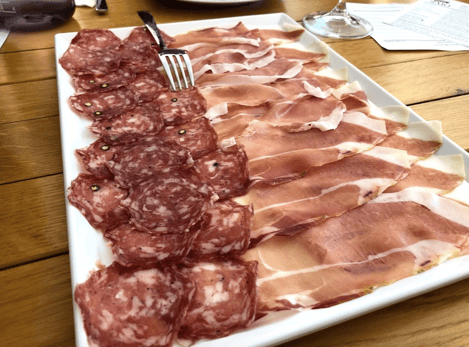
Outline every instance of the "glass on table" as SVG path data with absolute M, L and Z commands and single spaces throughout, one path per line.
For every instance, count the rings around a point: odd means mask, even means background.
M 338 4 L 329 12 L 319 12 L 306 15 L 303 19 L 303 24 L 305 28 L 314 34 L 325 37 L 344 39 L 358 39 L 366 37 L 370 35 L 372 31 L 372 26 L 369 22 L 362 18 L 349 13 L 346 8 L 346 0 L 339 0 Z

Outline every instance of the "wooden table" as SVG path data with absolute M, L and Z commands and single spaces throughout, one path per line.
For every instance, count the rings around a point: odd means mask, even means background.
M 74 334 L 64 195 L 63 184 L 53 35 L 62 32 L 77 31 L 82 28 L 109 28 L 140 25 L 136 10 L 150 10 L 160 23 L 267 13 L 284 12 L 299 22 L 308 11 L 327 10 L 333 7 L 334 0 L 321 1 L 305 0 L 266 0 L 250 4 L 227 7 L 201 5 L 172 1 L 140 0 L 108 0 L 109 14 L 97 15 L 93 8 L 78 8 L 71 20 L 56 29 L 35 33 L 12 33 L 0 51 L 0 312 L 0 346 L 13 347 L 74 346 Z M 387 52 L 370 38 L 357 41 L 326 40 L 332 48 L 427 120 L 442 120 L 444 133 L 465 149 L 469 149 L 469 52 Z M 289 347 L 338 346 L 358 347 L 401 346 L 469 346 L 469 279 L 310 335 L 285 344 Z

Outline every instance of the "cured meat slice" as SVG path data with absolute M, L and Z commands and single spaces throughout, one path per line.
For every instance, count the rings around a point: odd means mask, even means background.
M 410 123 L 406 129 L 396 133 L 388 138 L 380 144 L 380 146 L 406 150 L 409 156 L 409 159 L 412 163 L 423 158 L 429 157 L 432 154 L 442 145 L 442 131 L 441 122 L 437 121 L 431 121 L 429 122 L 420 122 Z
M 262 40 L 271 42 L 277 44 L 284 44 L 298 41 L 302 34 L 304 33 L 305 29 L 299 26 L 289 26 L 285 25 L 284 30 L 272 29 L 255 29 L 251 31 L 252 34 L 258 37 Z
M 335 97 L 343 103 L 348 111 L 355 110 L 353 111 L 361 112 L 367 115 L 370 115 L 369 101 L 366 94 L 362 89 L 358 82 L 353 83 L 344 85 L 337 89 L 332 92 Z
M 344 105 L 334 97 L 330 96 L 324 99 L 319 98 L 312 96 L 306 96 L 299 99 L 295 96 L 275 103 L 267 112 L 259 117 L 259 120 L 266 122 L 272 125 L 284 127 L 287 131 L 294 132 L 304 131 L 313 128 L 317 128 L 324 131 L 327 130 L 335 129 L 342 120 L 345 109 Z
M 156 47 L 158 47 L 158 44 L 151 33 L 148 31 L 146 27 L 140 27 L 142 26 L 134 28 L 130 33 L 129 36 L 124 39 L 124 43 L 127 42 L 132 42 L 136 43 L 141 42 L 148 42 L 152 43 Z M 160 32 L 162 36 L 164 41 L 169 43 L 173 40 L 171 36 L 170 36 L 160 29 Z
M 145 180 L 159 175 L 160 173 L 189 168 L 193 165 L 193 161 L 188 151 L 176 144 L 171 142 L 166 142 L 156 137 L 144 137 L 140 141 L 123 146 L 119 146 L 115 152 L 114 157 L 107 164 L 115 179 L 118 184 L 123 187 L 135 186 Z
M 203 73 L 209 72 L 219 74 L 227 72 L 233 72 L 245 70 L 252 70 L 266 66 L 275 60 L 275 52 L 271 50 L 263 56 L 251 58 L 247 58 L 241 53 L 236 52 L 234 53 L 229 52 L 227 53 L 218 53 L 199 61 L 193 65 L 194 77 L 197 80 Z
M 114 34 L 111 30 L 105 29 L 81 29 L 73 39 L 72 38 L 71 44 L 87 50 L 95 51 L 104 50 L 116 50 L 121 43 L 121 39 Z
M 127 87 L 138 97 L 139 103 L 150 101 L 154 99 L 160 95 L 160 93 L 166 91 L 168 87 L 168 83 L 166 79 L 161 72 L 157 70 L 153 70 L 138 75 L 135 80 L 130 83 Z
M 259 296 L 258 307 L 260 311 L 278 310 L 294 308 L 318 308 L 331 306 L 371 292 L 376 288 L 425 270 L 453 256 L 467 254 L 469 250 L 467 242 L 469 232 L 468 207 L 448 199 L 443 198 L 427 192 L 405 191 L 393 194 L 384 194 L 362 206 L 291 237 L 275 237 L 249 251 L 243 257 L 248 260 L 259 260 L 259 275 L 258 280 Z
M 126 113 L 111 119 L 105 119 L 95 120 L 89 128 L 92 132 L 96 134 L 104 141 L 109 144 L 129 144 L 136 141 L 140 138 L 146 136 L 154 136 L 158 134 L 164 126 L 163 122 L 157 110 L 150 106 L 145 104 L 143 104 Z
M 328 67 L 329 63 L 322 61 L 318 61 L 323 58 L 324 58 L 325 54 L 308 51 L 301 50 L 290 47 L 278 47 L 278 46 L 274 48 L 276 58 L 285 58 L 291 60 L 301 61 L 306 68 L 312 71 L 318 71 L 324 68 Z
M 182 317 L 186 311 L 194 292 L 194 285 L 178 272 L 170 268 L 156 268 L 124 267 L 115 262 L 108 267 L 94 272 L 86 282 L 77 285 L 74 293 L 75 300 L 79 307 L 83 318 L 84 326 L 90 346 L 111 347 L 139 347 L 143 346 L 162 347 L 171 347 L 179 329 Z
M 370 113 L 369 117 L 372 118 L 385 120 L 386 124 L 387 133 L 391 135 L 396 133 L 406 128 L 409 120 L 409 112 L 407 107 L 403 106 L 391 106 L 379 108 L 370 103 Z
M 200 116 L 204 115 L 207 110 L 207 105 L 206 101 L 197 88 L 193 87 L 175 92 L 168 90 L 160 93 L 159 96 L 150 104 L 157 106 L 164 121 L 165 125 L 177 125 L 186 123 Z
M 203 45 L 188 51 L 188 54 L 193 64 L 197 63 L 200 61 L 208 58 L 215 54 L 237 53 L 241 54 L 246 58 L 254 58 L 263 56 L 269 52 L 274 47 L 270 44 L 262 41 L 257 44 L 257 40 L 255 45 L 253 45 L 248 43 L 244 44 L 235 43 L 233 44 L 226 44 L 222 46 L 215 43 Z
M 426 159 L 418 161 L 413 165 L 409 174 L 406 178 L 400 181 L 395 185 L 390 187 L 383 192 L 386 193 L 391 193 L 400 191 L 412 187 L 420 187 L 436 194 L 443 194 L 452 191 L 462 183 L 465 177 L 464 166 L 464 158 L 460 155 L 438 156 L 433 155 Z
M 120 46 L 119 51 L 122 58 L 121 63 L 124 64 L 133 66 L 135 68 L 137 73 L 143 73 L 147 71 L 153 71 L 157 68 L 161 66 L 161 62 L 157 54 L 157 50 L 153 47 L 151 43 L 147 42 L 132 42 L 124 41 L 124 43 Z
M 226 336 L 250 325 L 255 320 L 256 306 L 256 286 L 257 262 L 247 262 L 237 258 L 233 258 L 214 262 L 203 262 L 189 263 L 181 270 L 184 275 L 195 283 L 196 290 L 191 303 L 182 323 L 178 334 L 178 338 L 189 340 L 193 342 L 206 338 L 217 338 Z
M 184 148 L 189 150 L 193 159 L 197 159 L 217 149 L 217 135 L 207 118 L 200 117 L 190 122 L 179 125 L 164 127 L 162 131 L 159 133 L 159 137 L 165 141 L 171 141 L 175 142 Z
M 191 228 L 191 231 L 186 233 L 166 234 L 156 234 L 138 230 L 129 223 L 127 223 L 105 233 L 105 238 L 110 242 L 115 260 L 125 266 L 134 266 L 132 265 L 146 266 L 163 262 L 172 262 L 181 260 L 187 255 L 192 246 L 194 240 L 197 236 L 200 230 L 198 224 Z
M 100 179 L 88 174 L 81 174 L 74 180 L 73 180 L 69 189 L 68 199 L 84 216 L 93 227 L 102 231 L 110 230 L 120 225 L 128 222 L 129 216 L 120 204 L 123 199 L 127 197 L 128 191 L 117 186 L 114 181 L 107 179 Z
M 137 104 L 137 98 L 131 91 L 125 88 L 119 88 L 119 89 L 103 93 L 95 92 L 91 92 L 75 95 L 70 97 L 71 106 L 79 113 L 91 119 L 108 119 L 125 113 L 135 108 Z
M 240 205 L 230 200 L 216 201 L 214 205 L 207 210 L 202 220 L 200 228 L 201 230 L 195 240 L 189 256 L 193 258 L 200 258 L 217 256 L 218 257 L 236 256 L 245 253 L 249 245 L 251 226 L 253 211 L 251 206 L 246 206 Z
M 208 208 L 217 198 L 209 186 L 201 181 L 195 171 L 191 170 L 182 171 L 179 169 L 174 169 L 154 175 L 152 179 L 145 181 L 131 189 L 128 198 L 122 201 L 122 205 L 128 210 L 131 216 L 131 221 L 138 229 L 152 233 L 182 233 L 189 232 L 190 228 L 197 223 Z
M 236 137 L 236 142 L 244 148 L 249 161 L 248 165 L 251 182 L 262 181 L 276 184 L 302 177 L 309 169 L 342 159 L 348 156 L 368 150 L 387 138 L 385 122 L 371 119 L 358 112 L 353 113 L 345 113 L 343 120 L 334 131 L 322 131 L 318 129 L 292 133 L 278 127 L 273 127 L 265 123 L 254 120 L 240 137 Z
M 247 194 L 234 200 L 242 205 L 254 204 L 253 229 L 251 233 L 251 247 L 275 234 L 290 235 L 305 229 L 309 226 L 323 221 L 328 218 L 340 215 L 372 199 L 389 187 L 406 176 L 410 170 L 406 152 L 399 150 L 381 147 L 375 147 L 370 150 L 350 157 L 309 170 L 303 178 L 282 184 L 273 186 L 261 182 L 254 185 L 250 188 Z
M 91 144 L 85 148 L 76 150 L 76 152 L 81 158 L 83 164 L 86 169 L 97 178 L 104 178 L 113 179 L 113 174 L 109 170 L 106 164 L 112 159 L 117 148 L 116 146 L 110 145 L 106 142 L 100 139 Z
M 195 166 L 199 173 L 202 181 L 209 183 L 214 189 L 220 199 L 224 199 L 245 194 L 249 185 L 249 173 L 247 167 L 247 159 L 246 154 L 242 147 L 235 145 L 218 149 L 202 157 L 195 161 Z
M 206 74 L 200 77 L 197 81 L 199 87 L 212 87 L 229 85 L 248 84 L 265 84 L 274 82 L 280 79 L 285 79 L 295 77 L 302 69 L 302 62 L 288 60 L 280 58 L 281 59 L 276 59 L 271 63 L 264 67 L 253 70 L 245 70 L 236 72 L 232 72 L 220 74 Z
M 243 23 L 240 22 L 231 28 L 212 27 L 200 30 L 191 31 L 184 34 L 180 34 L 173 37 L 174 41 L 167 45 L 171 48 L 183 48 L 191 52 L 191 48 L 186 46 L 199 45 L 207 43 L 214 43 L 218 45 L 221 45 L 233 43 L 248 43 L 259 46 L 259 40 L 251 37 L 248 39 L 244 37 L 249 34 L 249 31 Z
M 85 75 L 73 75 L 73 82 L 78 92 L 108 92 L 106 91 L 117 89 L 126 85 L 130 82 L 134 80 L 136 76 L 135 70 L 130 66 L 121 65 L 118 69 L 104 76 L 97 76 L 89 74 Z
M 81 75 L 92 74 L 98 76 L 102 76 L 110 73 L 113 71 L 117 70 L 120 64 L 121 58 L 119 53 L 113 50 L 103 50 L 93 51 L 85 49 L 75 45 L 70 45 L 68 48 L 59 60 L 60 65 L 71 75 Z

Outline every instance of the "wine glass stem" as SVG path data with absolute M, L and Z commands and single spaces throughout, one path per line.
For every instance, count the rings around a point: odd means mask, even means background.
M 336 6 L 332 9 L 331 13 L 343 14 L 347 13 L 346 4 L 346 0 L 339 0 L 339 1 Z

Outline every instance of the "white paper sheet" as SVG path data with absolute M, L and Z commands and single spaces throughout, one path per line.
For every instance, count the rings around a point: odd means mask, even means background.
M 10 32 L 10 30 L 4 28 L 0 28 L 0 48 L 1 48 L 3 44 L 6 40 Z
M 443 50 L 448 51 L 469 50 L 469 47 L 460 45 L 451 41 L 443 39 L 438 39 L 428 35 L 387 24 L 385 22 L 391 20 L 412 5 L 405 4 L 369 4 L 347 3 L 347 8 L 351 13 L 366 19 L 373 25 L 373 32 L 371 36 L 379 45 L 388 50 Z
M 461 2 L 449 0 L 421 0 L 416 3 L 411 5 L 403 11 L 396 17 L 386 22 L 393 26 L 410 30 L 435 37 L 451 41 L 465 46 L 469 48 L 469 5 Z

